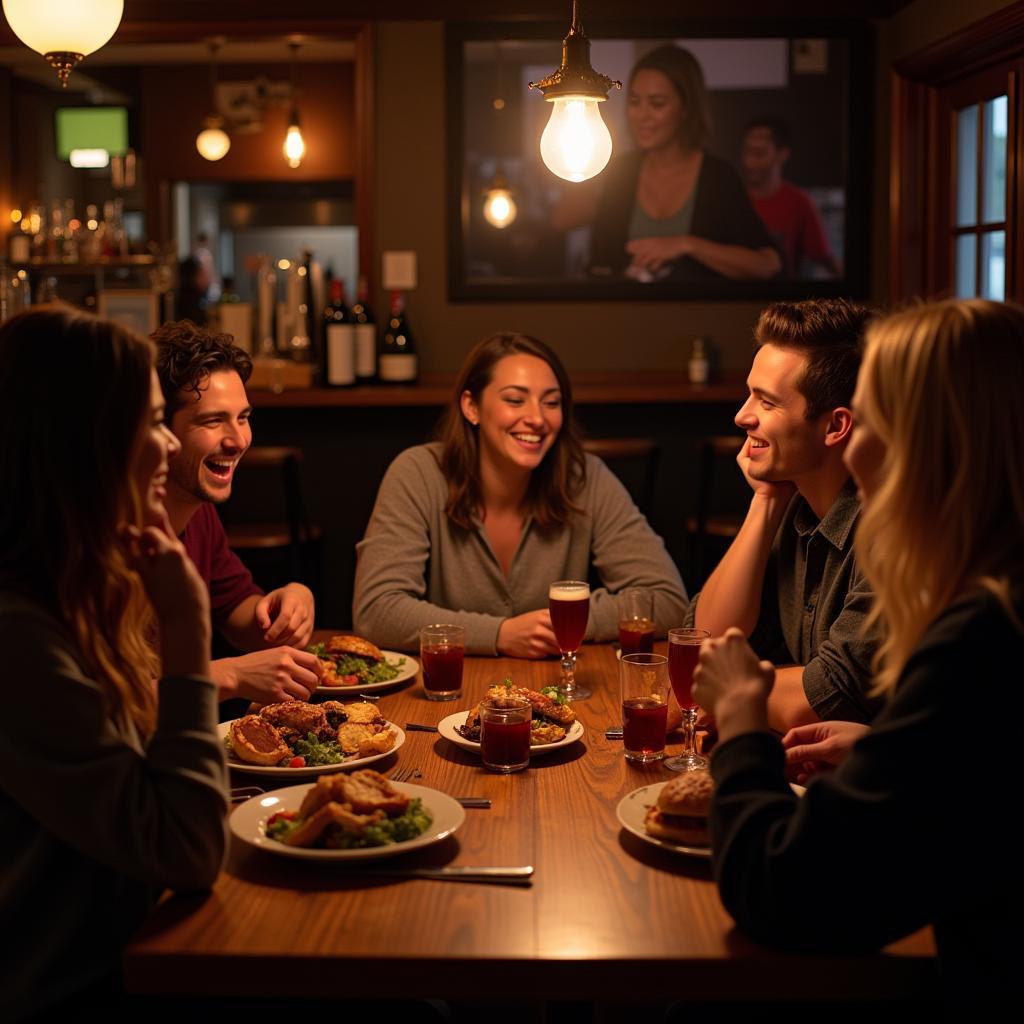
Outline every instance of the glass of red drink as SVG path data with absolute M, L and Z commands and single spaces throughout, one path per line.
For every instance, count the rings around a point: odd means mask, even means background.
M 420 652 L 424 690 L 427 699 L 439 701 L 453 700 L 461 697 L 462 677 L 465 648 L 465 629 L 461 625 L 437 624 L 423 627 L 420 632 Z
M 668 658 L 664 655 L 648 653 L 623 654 L 620 663 L 623 733 L 625 756 L 629 760 L 643 763 L 663 759 L 665 748 L 669 689 Z
M 619 612 L 619 639 L 622 656 L 637 653 L 652 653 L 655 634 L 654 611 L 654 594 L 650 589 L 642 587 L 632 587 L 622 591 L 616 596 Z
M 696 753 L 694 739 L 698 708 L 692 697 L 693 674 L 697 664 L 702 642 L 710 637 L 709 630 L 677 628 L 668 631 L 668 641 L 669 675 L 672 688 L 682 712 L 683 747 L 679 754 L 664 763 L 666 767 L 674 771 L 686 771 L 707 768 L 708 761 Z
M 529 762 L 532 710 L 531 704 L 524 698 L 510 696 L 484 699 L 480 705 L 481 739 L 481 757 L 485 768 L 496 772 L 511 773 L 526 768 Z
M 558 581 L 549 586 L 549 608 L 553 629 L 562 657 L 562 678 L 559 689 L 563 696 L 570 701 L 586 699 L 592 695 L 590 690 L 577 684 L 575 680 L 575 670 L 577 654 L 585 635 L 589 616 L 590 588 L 588 582 L 576 581 Z

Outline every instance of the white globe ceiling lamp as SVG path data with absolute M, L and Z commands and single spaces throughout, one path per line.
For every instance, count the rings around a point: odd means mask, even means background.
M 231 141 L 229 136 L 222 128 L 223 120 L 218 116 L 212 116 L 204 120 L 204 127 L 196 137 L 196 148 L 200 155 L 205 159 L 212 162 L 218 161 L 224 157 L 230 149 Z
M 212 113 L 203 121 L 203 127 L 196 137 L 196 149 L 204 159 L 213 162 L 222 159 L 230 149 L 231 143 L 230 137 L 223 129 L 224 119 L 217 113 L 216 84 L 216 55 L 221 45 L 218 40 L 211 40 L 209 44 L 210 52 L 210 84 Z
M 113 35 L 120 23 L 123 13 L 123 0 L 3 0 L 3 9 L 12 30 L 27 46 L 43 55 L 57 73 L 62 84 L 66 89 L 69 73 L 84 57 L 102 47 Z
M 542 135 L 540 148 L 543 161 L 552 172 L 563 179 L 575 182 L 585 181 L 601 172 L 610 160 L 612 145 L 610 134 L 601 116 L 598 104 L 606 100 L 609 90 L 613 87 L 621 89 L 621 83 L 595 71 L 590 64 L 590 43 L 580 24 L 578 0 L 573 0 L 571 27 L 563 42 L 562 65 L 550 75 L 538 82 L 529 83 L 530 88 L 539 88 L 547 101 L 554 103 L 551 117 Z

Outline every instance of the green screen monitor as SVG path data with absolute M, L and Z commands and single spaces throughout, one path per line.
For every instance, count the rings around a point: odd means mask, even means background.
M 122 107 L 66 107 L 55 110 L 55 131 L 57 155 L 60 160 L 72 162 L 73 166 L 106 166 L 111 155 L 122 155 L 129 149 L 127 108 Z

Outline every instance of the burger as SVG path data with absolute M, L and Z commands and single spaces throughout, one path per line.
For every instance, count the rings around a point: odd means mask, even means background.
M 708 819 L 713 784 L 709 771 L 697 770 L 684 772 L 664 785 L 659 794 L 656 805 L 650 807 L 644 821 L 644 826 L 647 833 L 658 838 L 685 845 L 710 846 Z

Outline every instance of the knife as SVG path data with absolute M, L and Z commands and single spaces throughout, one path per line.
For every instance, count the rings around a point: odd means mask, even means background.
M 406 731 L 418 731 L 435 733 L 439 731 L 436 726 L 416 723 L 406 723 L 405 728 Z
M 441 880 L 486 882 L 510 885 L 532 885 L 531 878 L 534 872 L 533 866 L 505 867 L 448 866 L 435 868 L 378 868 L 356 869 L 352 871 L 353 877 L 358 876 L 386 878 L 421 878 Z

